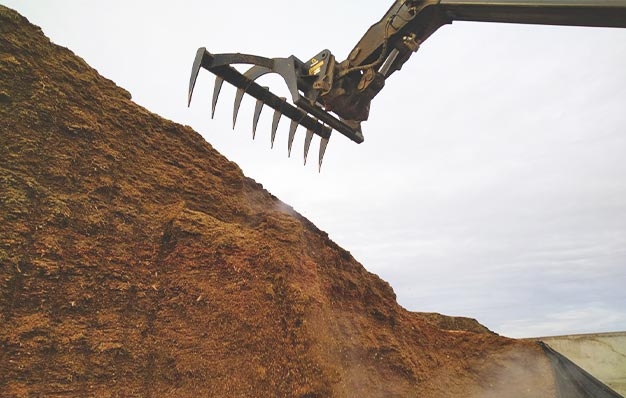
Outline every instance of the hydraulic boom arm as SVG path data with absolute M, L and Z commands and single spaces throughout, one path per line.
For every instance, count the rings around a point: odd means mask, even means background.
M 364 142 L 360 123 L 368 119 L 371 101 L 382 89 L 387 78 L 400 69 L 425 40 L 443 25 L 458 21 L 500 22 L 509 23 L 626 28 L 626 0 L 400 0 L 396 0 L 380 21 L 370 27 L 345 60 L 339 62 L 329 50 L 324 50 L 304 63 L 293 55 L 287 58 L 267 58 L 244 54 L 212 54 L 202 47 L 198 50 L 192 69 L 189 88 L 189 102 L 201 66 L 217 75 L 212 106 L 212 114 L 224 79 L 237 87 L 233 119 L 234 126 L 243 94 L 247 93 L 257 99 L 253 122 L 253 135 L 263 104 L 275 109 L 271 138 L 273 144 L 280 116 L 284 114 L 291 119 L 288 145 L 289 153 L 298 124 L 306 127 L 305 162 L 313 134 L 322 137 L 319 156 L 320 165 L 332 130 L 336 130 L 357 143 Z M 254 81 L 269 72 L 281 75 L 289 88 L 290 100 L 278 97 Z M 242 74 L 232 64 L 249 64 L 254 65 Z
M 471 21 L 596 27 L 626 27 L 626 1 L 616 0 L 509 0 L 487 1 L 457 0 L 431 0 L 421 1 L 397 0 L 381 20 L 370 28 L 352 51 L 346 60 L 339 66 L 346 68 L 376 65 L 388 62 L 383 75 L 387 77 L 402 66 L 410 56 L 429 36 L 442 26 L 457 21 Z

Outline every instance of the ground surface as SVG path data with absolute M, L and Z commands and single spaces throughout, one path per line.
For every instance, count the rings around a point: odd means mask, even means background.
M 3 397 L 44 396 L 48 397 L 129 396 L 180 397 L 216 396 L 339 397 L 553 397 L 555 387 L 548 361 L 536 344 L 499 337 L 472 320 L 409 312 L 397 305 L 391 286 L 369 272 L 307 220 L 242 174 L 238 166 L 220 155 L 192 129 L 167 121 L 132 102 L 130 94 L 99 74 L 69 50 L 50 43 L 40 30 L 15 12 L 0 6 L 0 293 L 0 389 Z

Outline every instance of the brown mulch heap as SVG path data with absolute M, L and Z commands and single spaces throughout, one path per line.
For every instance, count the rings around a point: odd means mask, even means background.
M 554 397 L 555 386 L 547 360 L 535 344 L 499 337 L 471 319 L 408 312 L 398 305 L 390 285 L 369 272 L 314 225 L 245 176 L 237 165 L 222 157 L 194 130 L 163 119 L 132 102 L 130 94 L 99 74 L 70 51 L 51 43 L 38 28 L 10 9 L 0 6 L 0 396 L 5 397 L 356 397 Z

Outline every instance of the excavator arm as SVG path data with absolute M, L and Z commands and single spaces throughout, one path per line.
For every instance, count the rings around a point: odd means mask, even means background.
M 257 99 L 253 121 L 253 138 L 262 108 L 265 104 L 274 109 L 271 138 L 273 145 L 279 120 L 283 114 L 291 120 L 288 142 L 289 154 L 298 125 L 306 128 L 304 155 L 305 163 L 313 135 L 321 136 L 319 159 L 320 166 L 332 131 L 335 130 L 357 143 L 364 142 L 360 123 L 368 119 L 371 101 L 383 89 L 386 79 L 399 70 L 424 41 L 442 26 L 457 21 L 470 21 L 598 27 L 626 27 L 626 0 L 496 0 L 486 1 L 464 0 L 396 0 L 381 20 L 370 27 L 345 60 L 339 62 L 329 50 L 324 50 L 306 61 L 301 61 L 293 55 L 287 58 L 267 58 L 244 54 L 212 54 L 204 48 L 198 49 L 190 78 L 188 99 L 189 104 L 200 68 L 207 69 L 216 75 L 212 106 L 213 115 L 222 84 L 226 80 L 237 88 L 233 117 L 234 127 L 244 92 Z M 287 85 L 291 98 L 278 97 L 267 88 L 259 85 L 255 80 L 268 73 L 280 74 Z M 253 65 L 243 73 L 234 68 L 235 63 Z

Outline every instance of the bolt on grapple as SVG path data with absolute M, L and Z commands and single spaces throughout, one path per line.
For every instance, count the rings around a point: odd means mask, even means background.
M 192 67 L 188 97 L 189 104 L 200 68 L 207 69 L 216 75 L 212 104 L 212 117 L 224 80 L 237 87 L 233 115 L 233 128 L 244 93 L 256 98 L 252 129 L 254 137 L 262 107 L 266 105 L 274 109 L 271 136 L 272 147 L 280 118 L 284 115 L 291 119 L 288 140 L 289 155 L 298 125 L 306 128 L 304 155 L 305 165 L 313 135 L 321 136 L 318 164 L 320 168 L 332 131 L 337 131 L 358 144 L 364 141 L 360 123 L 368 119 L 371 101 L 384 87 L 386 79 L 401 68 L 426 39 L 442 26 L 457 21 L 471 21 L 603 27 L 626 27 L 626 0 L 492 0 L 488 1 L 450 0 L 396 0 L 380 21 L 371 26 L 344 61 L 338 63 L 330 51 L 324 50 L 304 63 L 293 55 L 287 58 L 268 58 L 238 53 L 212 54 L 203 47 L 198 50 Z M 279 74 L 285 82 L 291 98 L 278 97 L 267 88 L 259 85 L 256 80 L 265 74 Z M 239 64 L 253 65 L 243 74 L 232 66 Z

